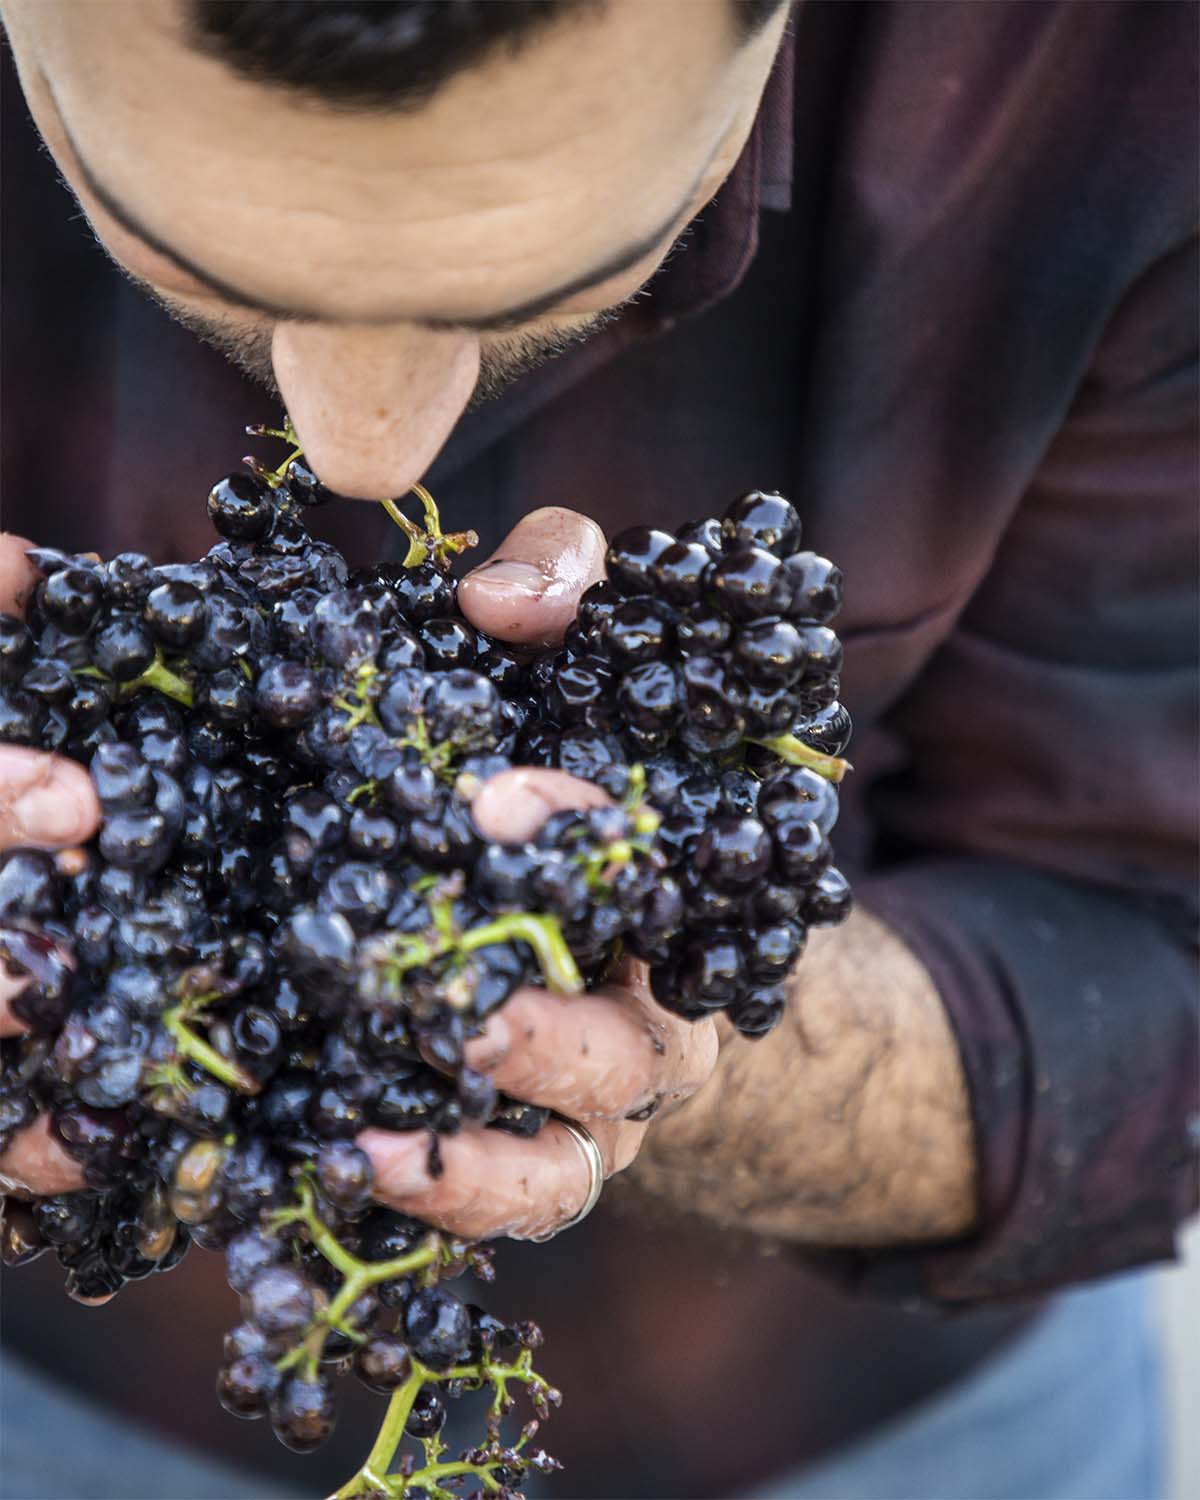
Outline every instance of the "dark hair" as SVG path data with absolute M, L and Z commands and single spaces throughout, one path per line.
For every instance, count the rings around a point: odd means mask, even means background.
M 604 0 L 186 0 L 189 39 L 194 46 L 254 81 L 286 87 L 328 104 L 347 107 L 400 109 L 418 107 L 453 75 L 503 46 L 515 53 L 547 23 L 568 12 L 604 4 Z M 740 38 L 754 34 L 785 0 L 732 0 Z

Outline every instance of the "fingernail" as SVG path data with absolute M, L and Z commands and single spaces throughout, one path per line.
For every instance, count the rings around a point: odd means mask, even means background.
M 20 835 L 35 843 L 55 843 L 71 841 L 80 833 L 84 819 L 84 809 L 79 799 L 71 789 L 64 787 L 56 776 L 30 788 L 12 802 L 9 811 Z
M 511 1040 L 511 1030 L 507 1021 L 499 1014 L 489 1019 L 482 1034 L 468 1041 L 464 1049 L 465 1061 L 469 1067 L 478 1071 L 488 1071 L 496 1066 L 507 1055 Z
M 431 1185 L 428 1163 L 429 1145 L 425 1134 L 405 1139 L 395 1134 L 386 1134 L 372 1130 L 363 1133 L 356 1142 L 371 1158 L 374 1171 L 374 1186 L 377 1197 L 392 1200 L 415 1195 L 428 1190 Z M 373 1148 L 375 1135 L 379 1135 L 377 1150 Z
M 554 582 L 554 577 L 532 564 L 515 560 L 497 559 L 483 565 L 468 575 L 471 580 L 514 590 L 532 596 L 542 596 Z

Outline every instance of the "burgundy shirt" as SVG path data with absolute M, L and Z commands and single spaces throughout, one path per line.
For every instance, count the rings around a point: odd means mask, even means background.
M 1017 1315 L 998 1309 L 911 1320 L 898 1304 L 990 1305 L 1168 1257 L 1197 1196 L 1196 819 L 1197 7 L 1167 3 L 808 3 L 797 10 L 746 153 L 677 256 L 617 324 L 465 418 L 429 477 L 447 515 L 496 542 L 523 511 L 553 502 L 591 513 L 608 528 L 709 513 L 749 487 L 779 487 L 799 505 L 810 544 L 836 558 L 847 576 L 845 693 L 858 726 L 838 848 L 865 906 L 893 925 L 934 975 L 963 1052 L 979 1149 L 983 1219 L 969 1242 L 914 1251 L 813 1257 L 844 1291 L 784 1260 L 760 1261 L 701 1232 L 594 1223 L 556 1246 L 511 1252 L 513 1287 L 529 1282 L 526 1308 L 567 1344 L 554 1370 L 569 1389 L 571 1349 L 587 1362 L 576 1420 L 562 1416 L 573 1494 L 711 1494 L 774 1466 L 821 1452 L 944 1384 L 1004 1336 Z M 270 403 L 125 285 L 88 242 L 31 138 L 11 76 L 5 87 L 3 379 L 5 524 L 52 544 L 192 555 L 207 542 L 201 495 L 242 452 L 241 423 L 274 415 Z M 374 508 L 349 507 L 329 521 L 351 552 L 367 557 L 392 544 Z M 750 1436 L 729 1456 L 696 1438 L 703 1403 L 720 1403 Z M 619 1378 L 599 1374 L 616 1333 L 631 1351 Z M 879 1292 L 897 1305 L 870 1307 L 845 1291 Z M 696 1354 L 679 1370 L 682 1328 Z M 720 1344 L 720 1378 L 702 1353 Z

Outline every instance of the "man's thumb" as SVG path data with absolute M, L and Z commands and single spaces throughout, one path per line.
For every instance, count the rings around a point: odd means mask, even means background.
M 461 581 L 458 596 L 460 610 L 480 629 L 510 643 L 544 647 L 559 644 L 574 616 L 580 594 L 604 575 L 605 537 L 595 522 L 580 514 L 557 506 L 535 510 L 521 520 L 493 556 Z

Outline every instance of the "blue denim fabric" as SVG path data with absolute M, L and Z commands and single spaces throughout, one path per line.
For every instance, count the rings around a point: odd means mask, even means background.
M 867 1440 L 817 1466 L 775 1479 L 744 1500 L 1162 1500 L 1165 1484 L 1159 1361 L 1150 1294 L 1154 1278 L 1135 1274 L 1064 1295 L 1035 1326 L 945 1394 L 914 1409 Z

